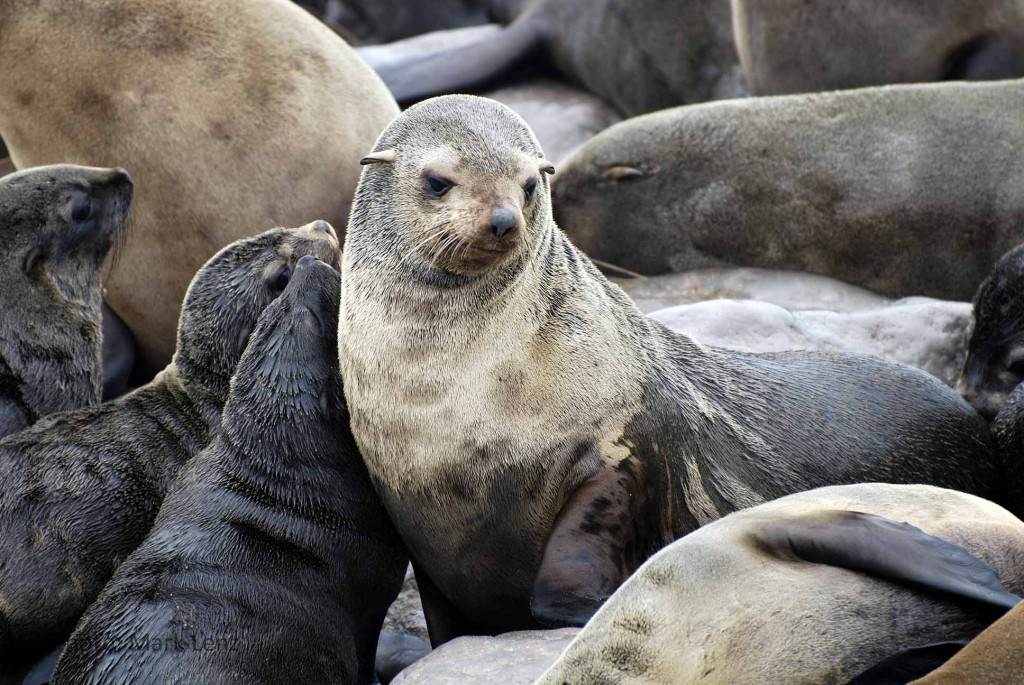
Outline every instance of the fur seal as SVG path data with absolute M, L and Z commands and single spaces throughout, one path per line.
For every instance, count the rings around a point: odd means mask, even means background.
M 582 623 L 643 560 L 670 541 L 734 510 L 823 485 L 866 481 L 923 482 L 987 495 L 993 486 L 993 456 L 987 425 L 957 394 L 926 373 L 873 357 L 801 353 L 753 355 L 704 346 L 647 318 L 572 245 L 552 220 L 547 175 L 553 170 L 526 124 L 509 109 L 490 99 L 454 95 L 425 101 L 405 111 L 380 135 L 357 190 L 344 251 L 340 357 L 353 432 L 374 481 L 415 562 L 433 642 L 460 633 Z
M 965 494 L 926 486 L 869 484 L 826 488 L 797 494 L 725 517 L 677 541 L 650 559 L 614 594 L 536 685 L 590 685 L 597 682 L 636 685 L 804 683 L 843 685 L 879 661 L 899 651 L 945 641 L 968 640 L 1017 603 L 1024 592 L 1024 524 L 996 504 Z
M 146 380 L 170 361 L 181 304 L 188 284 L 206 257 L 233 241 L 272 226 L 295 226 L 321 217 L 343 228 L 359 172 L 354 162 L 399 110 L 380 80 L 337 35 L 289 0 L 217 0 L 80 0 L 71 13 L 62 2 L 4 2 L 0 8 L 0 131 L 18 168 L 60 162 L 129 168 L 136 183 L 132 242 L 125 247 L 123 264 L 106 284 L 108 303 L 135 334 L 139 347 L 140 375 Z
M 225 682 L 373 684 L 376 643 L 390 602 L 398 595 L 408 562 L 405 550 L 372 485 L 347 424 L 336 346 L 340 279 L 338 272 L 309 255 L 300 258 L 286 291 L 265 310 L 236 369 L 217 440 L 183 468 L 144 542 L 128 557 L 77 626 L 54 672 L 53 685 L 111 682 Z M 208 643 L 211 649 L 187 648 Z
M 484 29 L 477 41 L 443 50 L 431 50 L 400 60 L 381 63 L 368 59 L 400 102 L 409 102 L 433 95 L 478 90 L 525 63 L 549 59 L 562 74 L 630 116 L 687 103 L 742 96 L 746 92 L 733 40 L 729 2 L 725 0 L 687 0 L 681 3 L 658 0 L 533 0 L 521 4 L 516 19 L 497 36 Z
M 1024 384 L 1020 384 L 1009 394 L 992 421 L 991 428 L 1003 477 L 999 479 L 1000 488 L 999 499 L 1005 502 L 1008 509 L 1020 517 L 1024 517 Z
M 812 95 L 758 98 L 673 109 L 622 122 L 593 137 L 562 166 L 553 185 L 554 216 L 576 245 L 590 256 L 646 275 L 708 267 L 749 266 L 807 271 L 859 285 L 891 297 L 924 296 L 968 301 L 1000 255 L 1024 241 L 1024 193 L 1019 182 L 1019 149 L 1024 148 L 1024 120 L 1014 114 L 1024 94 L 1024 81 L 992 84 L 951 84 L 886 87 Z
M 0 437 L 21 429 L 48 414 L 93 405 L 101 400 L 102 364 L 101 268 L 109 252 L 123 241 L 132 195 L 132 181 L 124 169 L 103 169 L 58 165 L 8 175 L 0 179 L 0 241 L 4 245 L 0 273 Z
M 149 384 L 120 399 L 99 406 L 53 415 L 0 441 L 0 473 L 4 473 L 4 488 L 0 489 L 0 623 L 0 661 L 7 663 L 37 658 L 68 636 L 81 613 L 94 599 L 120 563 L 144 538 L 179 467 L 206 447 L 216 433 L 234 369 L 262 310 L 283 291 L 298 260 L 307 253 L 337 265 L 339 244 L 330 226 L 321 221 L 296 229 L 276 229 L 230 245 L 209 260 L 192 281 L 183 310 L 174 361 Z
M 987 685 L 1019 685 L 1024 669 L 1024 651 L 1020 649 L 1024 636 L 1024 606 L 1019 605 L 975 638 L 945 665 L 912 685 L 962 685 L 966 683 L 983 683 Z
M 973 309 L 974 324 L 968 345 L 968 352 L 961 375 L 959 389 L 962 395 L 984 416 L 990 420 L 998 413 L 1009 395 L 1024 379 L 1024 272 L 1024 245 L 1010 251 L 1001 257 L 974 296 Z
M 957 79 L 997 79 L 1024 76 L 1024 6 L 1017 0 L 873 0 L 848 3 L 808 2 L 801 0 L 732 0 L 734 32 L 739 55 L 752 92 L 758 95 L 815 92 L 898 83 L 920 83 Z

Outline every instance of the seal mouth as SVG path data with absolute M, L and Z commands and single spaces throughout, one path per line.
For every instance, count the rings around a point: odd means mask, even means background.
M 506 254 L 512 250 L 512 246 L 501 248 L 488 248 L 473 244 L 469 244 L 469 248 L 478 252 L 489 254 L 501 255 Z

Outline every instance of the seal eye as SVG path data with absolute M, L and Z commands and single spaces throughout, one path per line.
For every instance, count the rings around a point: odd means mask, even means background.
M 448 180 L 434 174 L 428 174 L 426 178 L 428 188 L 430 193 L 436 197 L 442 197 L 452 188 L 454 184 Z
M 532 201 L 536 190 L 537 184 L 537 180 L 535 176 L 527 182 L 523 188 L 527 202 Z
M 86 195 L 82 195 L 73 199 L 71 214 L 72 220 L 76 222 L 86 222 L 92 215 L 93 207 L 92 202 L 90 197 Z
M 286 267 L 279 272 L 274 281 L 274 288 L 279 292 L 283 292 L 289 283 L 292 273 L 290 268 Z

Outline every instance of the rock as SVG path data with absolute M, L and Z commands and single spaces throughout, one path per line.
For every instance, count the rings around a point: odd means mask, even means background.
M 884 357 L 917 367 L 935 376 L 951 387 L 955 386 L 966 355 L 966 343 L 972 321 L 971 303 L 945 301 L 926 298 L 907 298 L 882 307 L 849 313 L 826 311 L 791 311 L 770 303 L 753 301 L 718 300 L 674 307 L 654 312 L 650 316 L 675 330 L 692 336 L 702 343 L 748 352 L 771 352 L 787 350 L 807 350 L 869 354 Z
M 672 306 L 717 299 L 737 299 L 767 302 L 792 310 L 816 309 L 837 312 L 856 312 L 888 305 L 892 300 L 860 287 L 818 275 L 789 271 L 752 268 L 698 269 L 684 273 L 633 279 L 613 279 L 634 301 L 643 312 L 649 313 Z
M 389 609 L 379 639 L 375 665 L 378 677 L 383 685 L 387 685 L 398 673 L 430 652 L 430 643 L 424 614 L 414 573 L 410 564 L 403 586 L 398 596 Z
M 492 637 L 462 637 L 445 644 L 406 670 L 394 681 L 394 685 L 476 685 L 491 684 L 510 685 L 529 685 L 551 666 L 580 629 L 576 628 L 564 628 L 559 630 L 514 632 Z

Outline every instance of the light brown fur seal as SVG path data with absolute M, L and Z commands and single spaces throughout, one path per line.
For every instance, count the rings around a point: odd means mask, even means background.
M 991 79 L 1024 76 L 1024 4 L 1018 0 L 859 0 L 855 2 L 808 2 L 804 0 L 731 0 L 737 47 L 752 93 L 759 95 L 812 92 L 898 83 L 919 83 L 956 79 Z
M 357 190 L 344 252 L 340 356 L 353 433 L 382 498 L 427 582 L 420 582 L 434 642 L 460 632 L 509 630 L 548 624 L 580 623 L 647 557 L 679 536 L 737 509 L 822 485 L 867 481 L 926 482 L 987 495 L 994 478 L 990 438 L 985 422 L 954 392 L 923 372 L 873 357 L 800 353 L 752 355 L 703 346 L 648 319 L 568 241 L 552 220 L 547 175 L 553 170 L 526 124 L 509 109 L 487 98 L 455 96 L 431 99 L 404 112 L 381 134 Z M 449 601 L 445 619 L 430 608 L 436 598 Z
M 46 653 L 68 636 L 82 612 L 93 601 L 124 558 L 142 541 L 180 467 L 205 448 L 217 433 L 233 372 L 263 309 L 282 293 L 298 260 L 308 253 L 337 265 L 339 242 L 328 224 L 320 221 L 298 229 L 276 229 L 229 245 L 209 260 L 192 281 L 182 313 L 174 361 L 150 383 L 118 400 L 94 407 L 55 414 L 0 441 L 0 473 L 4 474 L 4 487 L 0 489 L 0 656 L 7 670 Z
M 750 99 L 677 108 L 622 122 L 595 136 L 562 165 L 553 184 L 554 216 L 578 248 L 598 259 L 645 274 L 725 266 L 752 266 L 813 272 L 859 285 L 892 297 L 925 296 L 964 301 L 970 299 L 999 256 L 1024 241 L 1024 186 L 1020 181 L 1019 150 L 1024 149 L 1024 120 L 1017 115 L 1024 93 L 1024 81 L 883 87 L 833 93 Z
M 1018 601 L 1024 590 L 1024 524 L 1000 507 L 977 497 L 926 486 L 869 484 L 826 488 L 797 494 L 731 515 L 681 539 L 654 556 L 613 595 L 536 685 L 752 685 L 795 683 L 844 685 L 878 662 L 899 651 L 945 641 L 969 640 Z
M 132 195 L 132 182 L 124 169 L 102 169 L 57 165 L 4 176 L 0 181 L 0 387 L 0 437 L 20 429 L 49 414 L 99 403 L 103 376 L 102 363 L 101 269 L 109 253 L 123 242 Z
M 299 225 L 322 217 L 343 228 L 359 172 L 354 163 L 398 110 L 377 76 L 328 28 L 288 0 L 216 0 L 80 0 L 71 8 L 61 0 L 30 2 L 0 0 L 0 132 L 18 168 L 60 162 L 130 168 L 136 184 L 133 239 L 125 250 L 123 263 L 107 284 L 107 301 L 137 336 L 142 366 L 151 374 L 170 361 L 181 303 L 192 276 L 209 255 L 235 240 L 276 225 Z

